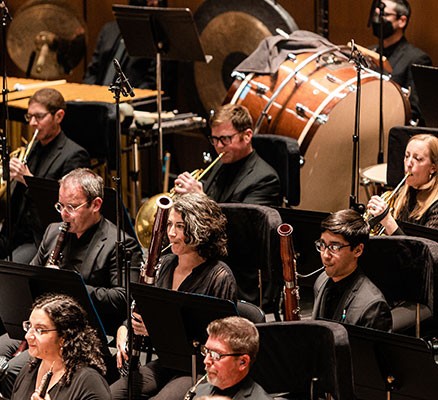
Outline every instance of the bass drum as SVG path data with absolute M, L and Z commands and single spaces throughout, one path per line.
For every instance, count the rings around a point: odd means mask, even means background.
M 349 199 L 351 190 L 353 147 L 353 136 L 355 128 L 355 110 L 357 87 L 357 70 L 343 53 L 328 49 L 317 53 L 301 53 L 283 62 L 277 73 L 273 75 L 263 75 L 249 74 L 236 79 L 230 89 L 224 103 L 242 104 L 248 108 L 255 122 L 255 133 L 265 133 L 283 135 L 297 139 L 304 162 L 300 172 L 301 190 L 300 209 L 330 212 L 349 207 Z M 360 168 L 376 164 L 379 146 L 379 93 L 380 81 L 379 74 L 370 70 L 362 70 L 361 77 L 360 160 Z M 383 84 L 383 107 L 385 142 L 384 154 L 387 154 L 387 137 L 389 129 L 396 125 L 404 125 L 410 116 L 410 109 L 408 100 L 397 84 L 385 77 Z M 362 202 L 366 202 L 366 196 L 363 189 L 358 198 Z

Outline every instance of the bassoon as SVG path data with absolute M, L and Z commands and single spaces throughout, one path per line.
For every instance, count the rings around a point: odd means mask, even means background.
M 293 229 L 291 225 L 284 223 L 278 226 L 277 231 L 280 237 L 280 251 L 283 273 L 283 278 L 285 283 L 284 290 L 284 320 L 289 321 L 296 321 L 301 319 L 299 303 L 299 287 L 297 283 L 296 262 L 295 254 L 293 246 L 292 235 Z
M 163 195 L 156 199 L 157 209 L 152 230 L 151 240 L 146 264 L 140 269 L 139 283 L 150 285 L 154 285 L 157 268 L 162 249 L 162 244 L 166 230 L 167 220 L 169 211 L 173 204 L 172 200 L 169 196 Z M 144 341 L 144 337 L 140 335 L 131 334 L 131 355 L 129 365 L 130 370 L 133 371 L 137 370 L 139 366 L 140 356 Z M 123 375 L 127 375 L 126 366 L 121 369 L 120 373 Z M 135 301 L 132 302 L 131 311 L 135 312 Z

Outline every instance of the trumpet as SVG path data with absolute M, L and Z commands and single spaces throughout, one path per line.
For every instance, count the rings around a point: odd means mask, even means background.
M 392 212 L 392 208 L 394 204 L 395 196 L 398 193 L 405 183 L 407 179 L 412 174 L 408 171 L 403 178 L 393 190 L 383 193 L 381 197 L 385 202 L 388 206 L 385 211 L 381 214 L 375 217 L 370 213 L 367 210 L 363 215 L 364 220 L 368 222 L 371 228 L 370 234 L 373 236 L 381 236 L 385 230 L 385 229 L 380 223 L 381 220 L 387 216 L 388 212 Z
M 161 193 L 153 196 L 143 203 L 136 216 L 135 223 L 135 231 L 142 247 L 147 248 L 149 247 L 151 241 L 152 229 L 157 208 L 157 204 L 156 202 L 158 198 L 164 195 L 169 196 L 171 199 L 176 193 L 175 188 L 172 188 L 169 193 Z M 202 179 L 221 158 L 225 153 L 223 152 L 218 155 L 218 157 L 210 163 L 206 169 L 197 169 L 191 172 L 191 176 L 198 181 Z

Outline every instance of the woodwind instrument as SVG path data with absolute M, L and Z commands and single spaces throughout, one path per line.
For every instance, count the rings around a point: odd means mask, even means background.
M 53 375 L 53 363 L 52 365 L 48 372 L 42 378 L 40 386 L 36 391 L 39 396 L 44 399 L 45 396 L 50 383 L 51 379 Z
M 190 388 L 187 392 L 184 398 L 184 400 L 192 400 L 196 394 L 196 390 L 200 383 L 201 384 L 206 379 L 208 375 L 206 374 L 200 378 L 195 384 L 195 385 Z
M 280 252 L 283 270 L 283 277 L 285 282 L 284 291 L 284 320 L 289 321 L 296 321 L 301 319 L 299 303 L 299 287 L 297 283 L 296 260 L 293 246 L 292 235 L 293 229 L 291 225 L 284 223 L 277 228 L 277 232 L 280 237 Z
M 59 268 L 59 262 L 61 258 L 61 253 L 64 243 L 65 235 L 67 231 L 68 231 L 70 227 L 70 223 L 68 222 L 64 222 L 60 225 L 59 230 L 61 232 L 59 232 L 55 246 L 51 253 L 49 258 L 45 266 L 50 267 L 55 267 Z
M 155 277 L 161 252 L 162 243 L 166 232 L 166 225 L 169 211 L 173 204 L 172 199 L 168 196 L 162 195 L 156 200 L 157 210 L 152 231 L 152 236 L 146 265 L 141 267 L 139 279 L 139 283 L 150 285 L 155 284 Z M 131 357 L 129 361 L 129 369 L 133 371 L 137 370 L 139 366 L 140 356 L 144 341 L 144 337 L 140 335 L 131 335 Z M 127 365 L 124 365 L 120 370 L 121 376 L 126 376 L 128 373 Z M 135 301 L 133 301 L 131 307 L 131 318 L 132 314 L 135 310 Z

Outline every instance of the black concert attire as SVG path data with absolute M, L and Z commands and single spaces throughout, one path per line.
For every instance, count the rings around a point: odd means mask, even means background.
M 154 360 L 139 369 L 133 380 L 133 392 L 140 398 L 148 398 L 156 400 L 181 400 L 192 385 L 191 377 L 183 372 L 162 367 L 159 360 Z M 178 291 L 202 294 L 236 301 L 237 295 L 237 284 L 229 267 L 224 262 L 213 260 L 208 260 L 192 270 L 191 274 L 180 284 Z M 173 273 L 178 263 L 177 255 L 170 254 L 162 257 L 157 275 L 156 286 L 161 288 L 172 289 Z M 123 378 L 111 385 L 111 392 L 114 400 L 126 399 L 127 391 L 127 379 Z
M 420 190 L 410 187 L 408 194 L 408 200 L 404 207 L 401 211 L 397 219 L 399 221 L 413 223 L 434 229 L 438 229 L 438 199 L 432 203 L 432 204 L 426 211 L 420 219 L 409 218 L 409 214 L 413 211 L 417 203 L 417 195 Z M 405 234 L 399 226 L 396 231 L 391 235 L 403 235 Z
M 272 400 L 272 397 L 268 395 L 260 385 L 255 382 L 248 376 L 241 381 L 235 385 L 226 389 L 222 390 L 214 386 L 209 383 L 203 383 L 198 386 L 196 392 L 197 397 L 210 395 L 219 396 L 223 396 L 228 397 L 234 400 L 243 400 L 247 399 L 256 400 Z
M 254 151 L 243 159 L 231 164 L 224 164 L 219 161 L 212 169 L 203 187 L 204 192 L 218 203 L 246 203 L 264 205 L 281 205 L 280 184 L 279 179 L 275 170 Z
M 101 319 L 107 334 L 115 335 L 117 329 L 126 317 L 126 303 L 125 290 L 118 286 L 116 252 L 117 229 L 114 224 L 102 217 L 100 222 L 91 227 L 78 239 L 76 234 L 66 232 L 60 265 L 61 269 L 75 270 L 82 275 L 88 292 Z M 27 351 L 16 357 L 11 358 L 22 341 L 11 339 L 5 334 L 0 337 L 0 354 L 10 358 L 8 372 L 5 379 L 1 382 L 0 391 L 4 396 L 9 396 L 16 377 L 29 359 Z M 37 254 L 30 264 L 44 266 L 47 262 L 58 238 L 60 222 L 48 225 Z M 138 281 L 138 272 L 142 257 L 140 249 L 136 241 L 126 234 L 125 249 L 132 251 L 131 266 L 131 280 Z
M 66 174 L 76 168 L 90 166 L 90 159 L 86 150 L 71 140 L 61 131 L 51 142 L 44 146 L 37 140 L 29 154 L 27 164 L 29 169 L 34 176 L 48 179 L 59 180 Z M 12 247 L 15 251 L 13 253 L 13 261 L 21 263 L 29 263 L 35 254 L 42 239 L 45 228 L 40 221 L 34 204 L 29 196 L 25 185 L 17 181 L 16 185 L 11 197 L 12 213 Z M 3 258 L 7 257 L 7 231 L 3 228 L 0 239 L 3 243 L 0 247 L 0 257 Z
M 392 79 L 401 86 L 407 89 L 411 88 L 411 93 L 409 98 L 412 110 L 412 119 L 414 120 L 419 119 L 420 125 L 424 125 L 419 104 L 419 101 L 415 86 L 411 69 L 412 64 L 416 64 L 430 66 L 432 65 L 432 60 L 425 52 L 409 43 L 404 36 L 398 42 L 388 47 L 383 49 L 383 54 L 389 61 L 393 69 L 391 75 Z M 378 46 L 374 46 L 373 50 L 377 52 L 379 51 Z
M 355 271 L 340 281 L 335 282 L 324 272 L 318 277 L 314 285 L 314 290 L 315 300 L 312 315 L 312 319 L 322 318 L 329 319 L 353 325 L 357 325 L 389 332 L 392 328 L 392 317 L 390 308 L 381 292 L 364 274 L 359 267 Z
M 104 377 L 95 369 L 88 367 L 79 367 L 73 375 L 71 383 L 67 386 L 59 382 L 52 387 L 48 392 L 52 399 L 61 400 L 88 400 L 92 399 L 107 400 L 111 400 L 111 394 L 107 383 Z M 38 366 L 31 369 L 28 363 L 21 371 L 15 382 L 11 400 L 15 400 L 30 399 L 35 390 L 36 381 L 38 372 Z

